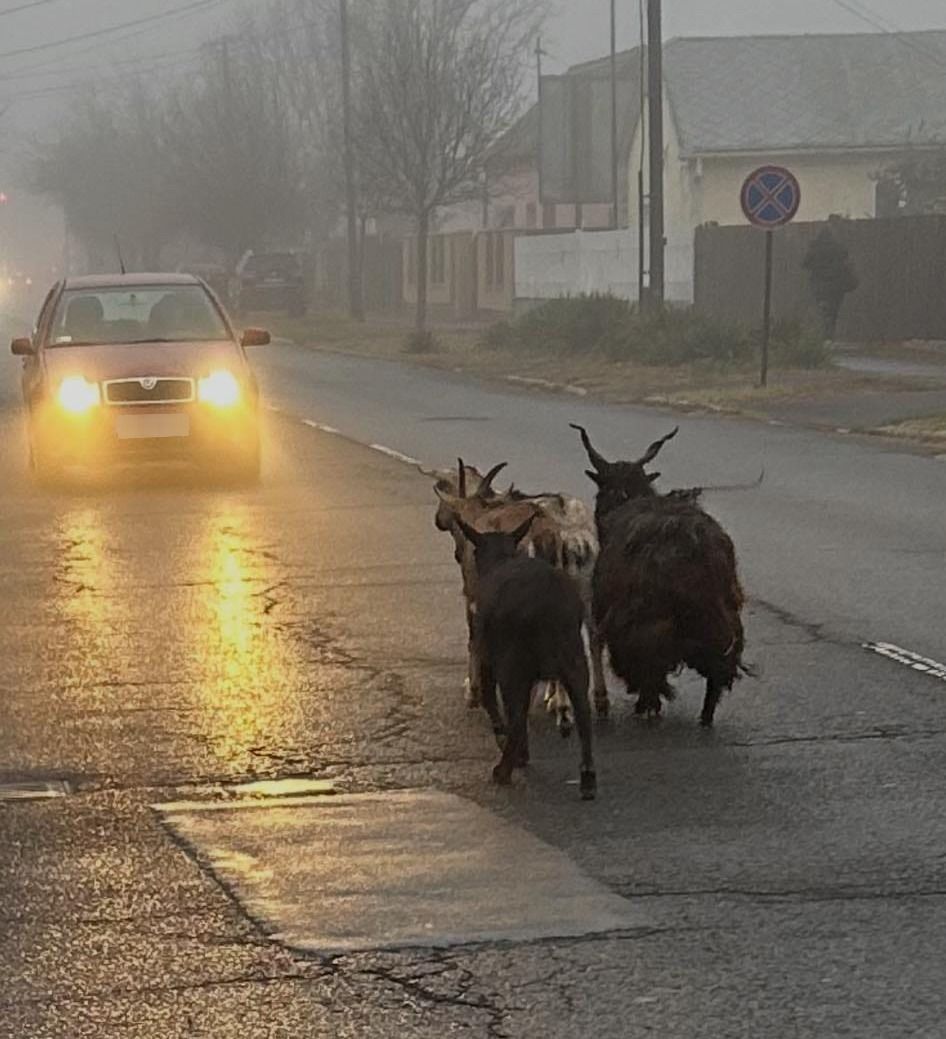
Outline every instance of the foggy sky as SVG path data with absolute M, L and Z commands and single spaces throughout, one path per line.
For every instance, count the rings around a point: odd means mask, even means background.
M 93 79 L 113 61 L 139 56 L 144 61 L 188 52 L 209 37 L 226 29 L 240 11 L 260 5 L 265 0 L 218 0 L 210 9 L 160 22 L 123 41 L 107 37 L 36 54 L 0 59 L 0 189 L 7 189 L 23 142 L 42 134 L 44 128 L 53 125 L 69 96 L 68 90 L 40 98 L 27 98 L 26 94 L 65 83 Z M 832 0 L 664 0 L 665 36 L 874 31 L 868 23 Z M 28 11 L 3 17 L 1 13 L 22 0 L 0 0 L 0 53 L 122 23 L 184 5 L 188 0 L 59 0 Z M 609 44 L 609 0 L 549 0 L 554 10 L 543 39 L 548 72 L 562 71 L 567 65 L 606 55 Z M 946 29 L 946 0 L 844 0 L 892 30 Z M 638 40 L 638 0 L 617 0 L 620 48 L 635 46 Z M 16 221 L 14 212 L 7 211 L 3 230 L 8 244 L 13 230 L 31 231 L 28 220 Z M 43 73 L 33 78 L 23 78 L 25 73 Z M 65 76 L 55 73 L 67 68 L 71 71 Z

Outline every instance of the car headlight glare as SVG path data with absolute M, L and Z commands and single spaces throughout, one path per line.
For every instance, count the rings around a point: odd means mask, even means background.
M 201 402 L 222 408 L 232 407 L 239 403 L 241 395 L 240 385 L 237 379 L 231 372 L 224 370 L 214 372 L 208 376 L 199 380 L 198 389 L 198 397 Z
M 73 376 L 65 379 L 60 385 L 58 399 L 60 406 L 65 410 L 73 414 L 83 414 L 100 404 L 101 400 L 100 390 L 98 384 L 90 382 L 81 376 Z

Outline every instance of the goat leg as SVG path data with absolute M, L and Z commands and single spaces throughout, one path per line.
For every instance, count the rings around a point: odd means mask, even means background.
M 481 706 L 482 700 L 482 686 L 480 672 L 479 655 L 474 634 L 475 613 L 468 606 L 467 613 L 467 619 L 469 631 L 468 652 L 468 675 L 465 681 L 466 691 L 466 705 L 472 710 Z
M 593 619 L 589 617 L 587 624 L 593 681 L 593 691 L 595 708 L 599 718 L 607 718 L 610 710 L 609 696 L 603 663 L 604 645 Z
M 514 768 L 521 767 L 523 754 L 528 755 L 528 707 L 531 689 L 527 687 L 507 690 L 504 686 L 503 692 L 509 716 L 509 732 L 500 761 L 493 770 L 493 780 L 500 785 L 510 785 Z
M 498 705 L 496 681 L 492 668 L 488 663 L 484 662 L 479 667 L 479 682 L 482 695 L 482 704 L 490 719 L 498 746 L 503 750 L 506 733 L 506 726 Z
M 574 722 L 571 701 L 561 682 L 553 680 L 548 683 L 545 701 L 548 712 L 555 714 L 557 727 L 560 734 L 564 739 L 568 739 L 571 734 Z
M 700 724 L 703 728 L 711 728 L 714 723 L 714 715 L 723 690 L 721 685 L 713 679 L 709 678 L 706 684 L 706 693 L 701 715 Z
M 580 793 L 583 800 L 594 800 L 597 792 L 596 774 L 593 757 L 591 709 L 588 694 L 588 671 L 586 662 L 583 655 L 567 678 L 566 685 L 574 712 L 581 746 Z

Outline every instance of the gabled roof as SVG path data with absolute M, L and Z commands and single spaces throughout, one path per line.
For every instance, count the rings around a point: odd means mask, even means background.
M 755 152 L 898 148 L 946 144 L 946 30 L 900 34 L 822 35 L 675 39 L 665 46 L 666 87 L 684 155 L 730 152 Z

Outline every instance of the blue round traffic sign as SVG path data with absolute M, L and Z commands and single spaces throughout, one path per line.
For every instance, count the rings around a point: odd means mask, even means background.
M 797 214 L 801 201 L 801 190 L 797 178 L 786 168 L 771 165 L 759 168 L 749 175 L 743 185 L 741 195 L 742 208 L 746 217 L 752 224 L 765 229 L 773 229 L 790 223 Z

